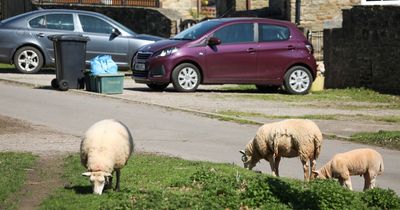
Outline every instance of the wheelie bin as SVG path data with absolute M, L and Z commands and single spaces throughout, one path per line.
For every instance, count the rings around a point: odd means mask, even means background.
M 86 44 L 89 40 L 89 37 L 84 36 L 80 35 L 70 34 L 62 34 L 60 35 L 53 35 L 48 37 L 53 43 L 54 52 L 56 67 L 56 78 L 51 81 L 51 86 L 56 89 L 62 90 L 64 91 L 70 89 L 83 89 L 85 81 L 84 80 L 85 75 L 84 74 L 86 67 L 85 61 L 86 59 Z

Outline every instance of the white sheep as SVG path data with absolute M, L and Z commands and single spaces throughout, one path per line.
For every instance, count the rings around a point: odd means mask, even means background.
M 279 176 L 279 163 L 282 157 L 290 158 L 299 156 L 300 159 L 303 165 L 304 174 L 304 178 L 307 182 L 310 178 L 311 173 L 308 162 L 310 162 L 312 171 L 316 169 L 316 160 L 320 153 L 323 139 L 321 131 L 313 121 L 301 119 L 289 119 L 278 122 L 265 124 L 259 128 L 254 139 L 247 144 L 245 150 L 241 150 L 244 167 L 251 170 L 261 159 L 267 160 L 270 164 L 272 175 Z
M 377 175 L 381 175 L 383 173 L 384 169 L 383 159 L 380 153 L 372 149 L 365 148 L 363 149 L 356 149 L 348 152 L 336 154 L 331 160 L 318 170 L 313 172 L 313 176 L 317 178 L 325 179 L 332 178 L 337 178 L 342 186 L 345 186 L 351 190 L 352 188 L 351 180 L 350 176 L 357 175 L 364 176 L 364 190 L 375 188 L 375 184 Z
M 93 189 L 93 193 L 101 195 L 105 185 L 110 188 L 112 185 L 112 173 L 116 171 L 116 183 L 115 190 L 119 192 L 120 186 L 120 171 L 126 164 L 134 148 L 133 140 L 130 131 L 125 125 L 118 121 L 111 119 L 105 119 L 94 124 L 86 131 L 85 136 L 81 142 L 80 151 L 81 162 L 88 171 L 81 174 L 84 176 L 89 176 Z

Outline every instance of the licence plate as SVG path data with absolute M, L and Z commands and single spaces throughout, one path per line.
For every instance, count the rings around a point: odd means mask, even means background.
M 135 62 L 134 69 L 140 71 L 144 71 L 145 69 L 145 64 L 143 63 L 136 63 Z

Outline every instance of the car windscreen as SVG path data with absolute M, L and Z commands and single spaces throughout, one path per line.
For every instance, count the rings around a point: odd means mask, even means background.
M 172 38 L 172 39 L 183 40 L 194 40 L 200 37 L 210 30 L 221 24 L 221 21 L 213 20 L 209 21 L 206 21 L 198 23 L 191 27 L 181 32 Z

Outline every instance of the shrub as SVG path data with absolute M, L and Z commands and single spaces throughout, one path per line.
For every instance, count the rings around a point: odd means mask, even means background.
M 376 207 L 382 209 L 400 209 L 400 199 L 393 190 L 389 189 L 385 189 L 376 188 L 369 190 L 368 190 L 364 192 L 361 196 L 361 199 L 365 202 L 368 207 Z

